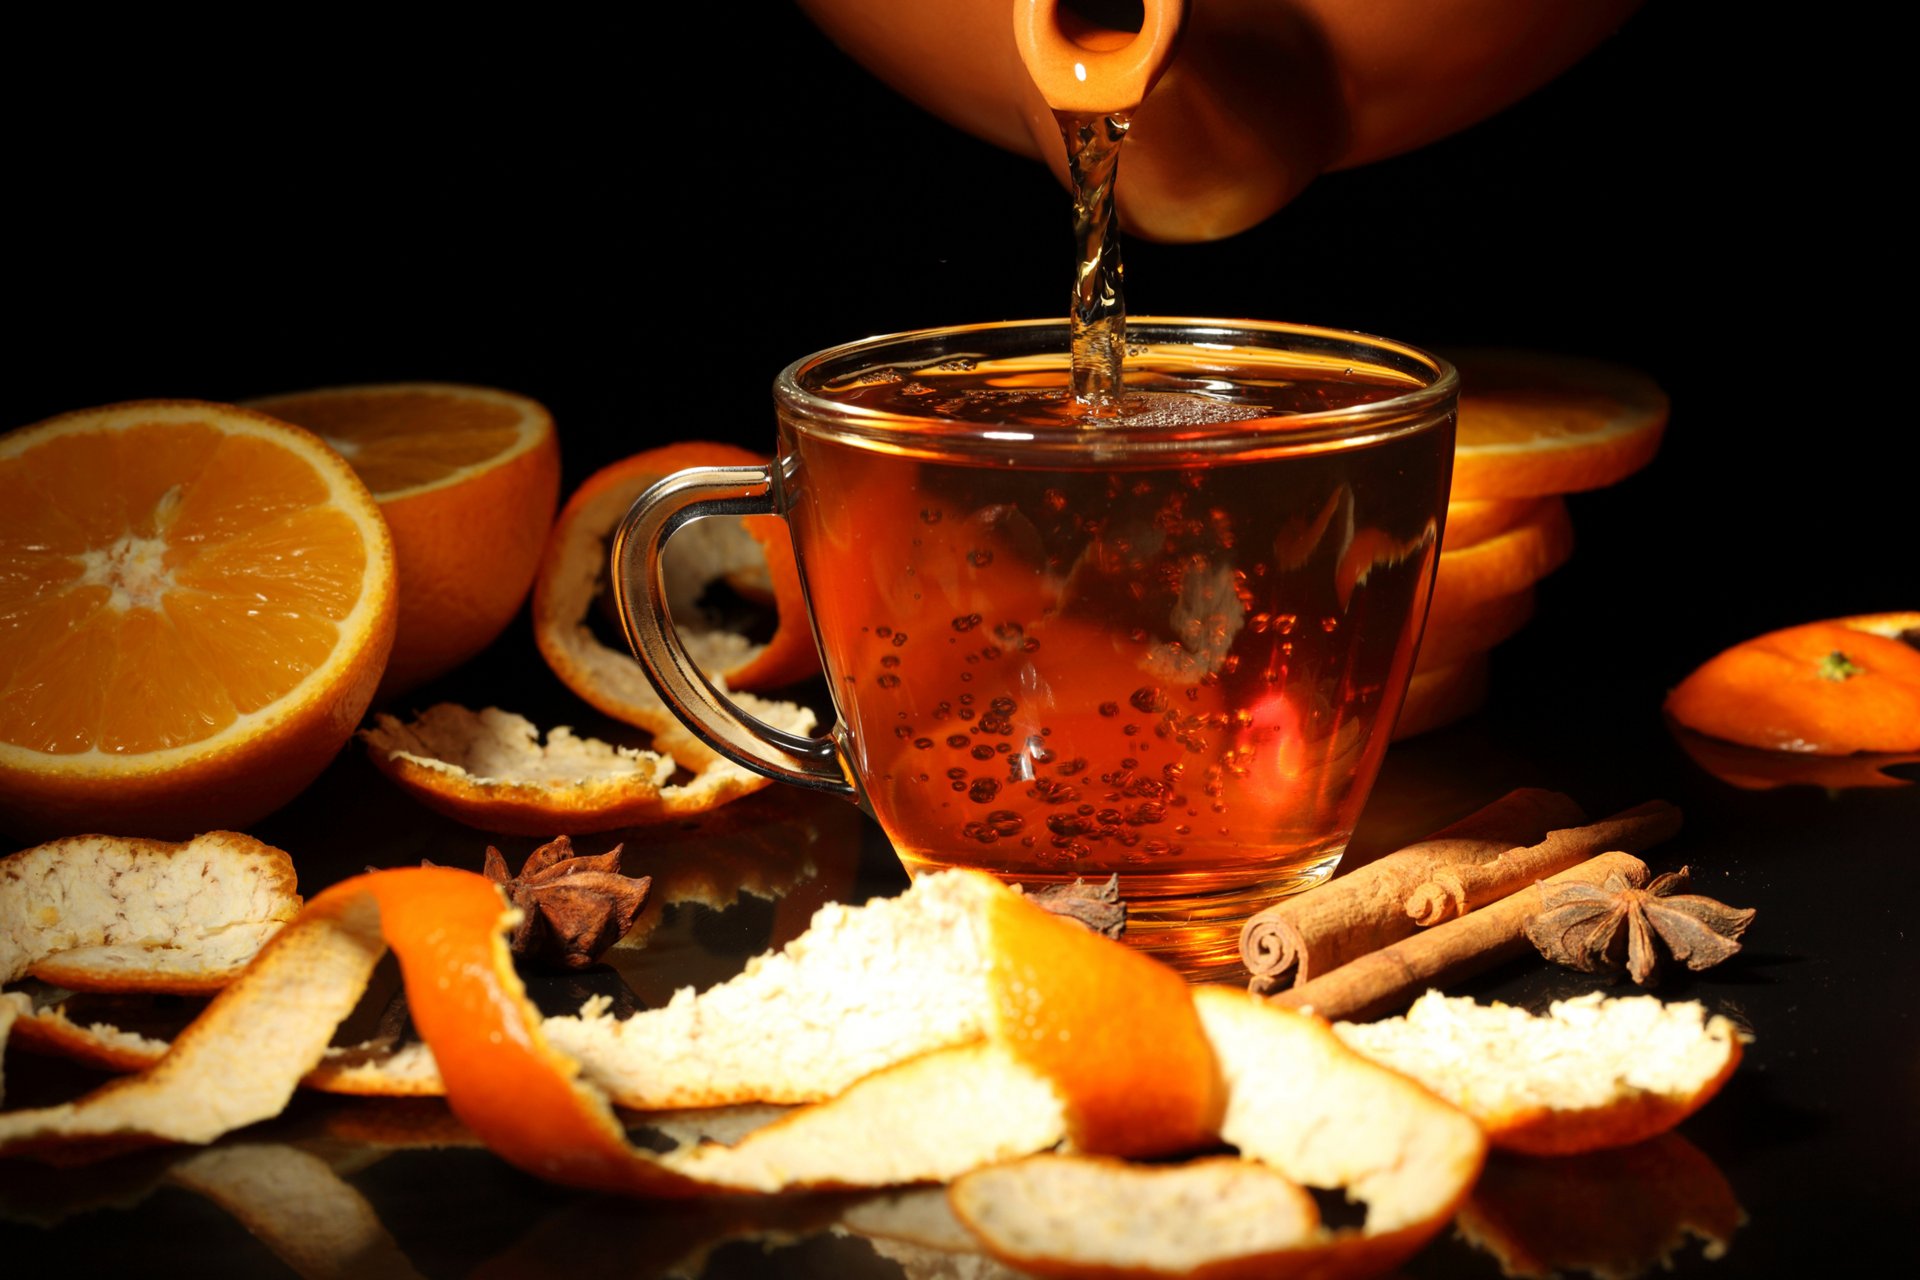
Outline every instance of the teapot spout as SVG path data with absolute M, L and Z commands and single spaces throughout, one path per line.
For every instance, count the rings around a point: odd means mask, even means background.
M 1063 6 L 1062 0 L 1013 0 L 1013 32 L 1020 58 L 1041 97 L 1054 112 L 1079 118 L 1128 114 L 1141 104 L 1174 57 L 1186 14 L 1186 0 L 1143 0 L 1141 25 L 1138 32 L 1104 26 L 1096 19 Z

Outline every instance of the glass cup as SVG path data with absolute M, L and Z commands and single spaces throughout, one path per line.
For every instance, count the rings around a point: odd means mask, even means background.
M 1126 395 L 1116 412 L 1091 417 L 1066 394 L 1069 336 L 1064 322 L 1009 322 L 869 338 L 798 360 L 775 380 L 779 455 L 769 467 L 700 468 L 665 478 L 637 499 L 614 543 L 614 591 L 631 646 L 664 697 L 695 734 L 749 770 L 854 798 L 885 830 L 910 875 L 965 865 L 1029 886 L 1118 877 L 1131 941 L 1199 979 L 1237 971 L 1237 933 L 1248 914 L 1333 873 L 1377 775 L 1410 675 L 1439 554 L 1451 470 L 1458 377 L 1445 361 L 1384 338 L 1278 323 L 1137 317 L 1129 322 Z M 796 738 L 745 715 L 698 670 L 669 625 L 660 559 L 666 538 L 692 518 L 775 512 L 789 525 L 838 722 L 824 739 Z

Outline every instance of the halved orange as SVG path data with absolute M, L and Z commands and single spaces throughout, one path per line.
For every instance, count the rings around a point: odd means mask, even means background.
M 638 663 L 628 653 L 602 642 L 590 624 L 609 575 L 608 548 L 614 531 L 641 492 L 667 475 L 695 466 L 758 466 L 767 460 L 739 447 L 711 442 L 684 442 L 640 453 L 598 470 L 571 495 L 554 525 L 535 583 L 533 612 L 536 641 L 544 658 L 563 682 L 590 705 L 615 718 L 671 736 L 677 728 Z M 699 665 L 737 690 L 786 687 L 817 672 L 819 667 L 791 543 L 784 523 L 776 516 L 720 517 L 692 522 L 667 547 L 667 583 L 675 599 L 674 624 Z M 698 603 L 702 590 L 723 579 L 744 596 L 771 598 L 777 617 L 774 631 L 762 644 L 736 632 L 708 626 Z
M 12 834 L 41 837 L 82 832 L 183 838 L 218 827 L 241 828 L 290 800 L 322 770 L 351 735 L 374 692 L 394 636 L 396 593 L 392 543 L 374 498 L 349 467 L 316 436 L 253 411 L 198 401 L 143 401 L 78 411 L 0 436 L 0 814 Z
M 1823 755 L 1920 752 L 1920 649 L 1902 639 L 1909 634 L 1920 635 L 1920 611 L 1850 617 L 1786 628 L 1739 643 L 1701 665 L 1668 695 L 1664 708 L 1678 723 L 1712 737 L 1755 747 Z
M 422 382 L 334 387 L 253 399 L 247 406 L 316 432 L 343 456 L 370 488 L 392 531 L 400 584 L 398 632 L 378 694 L 383 701 L 451 670 L 480 652 L 504 630 L 526 599 L 558 504 L 561 459 L 553 419 L 545 407 L 528 397 L 492 388 L 446 383 Z
M 1594 489 L 1613 484 L 1647 464 L 1656 454 L 1669 414 L 1668 396 L 1651 378 L 1633 369 L 1597 360 L 1510 350 L 1471 350 L 1449 354 L 1461 373 L 1461 386 L 1451 498 L 1457 501 L 1533 497 Z

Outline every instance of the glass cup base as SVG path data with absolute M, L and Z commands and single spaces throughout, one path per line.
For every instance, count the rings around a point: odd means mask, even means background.
M 1251 875 L 1228 879 L 1217 872 L 1157 874 L 1120 872 L 1119 894 L 1128 911 L 1123 942 L 1167 964 L 1192 983 L 1245 984 L 1248 975 L 1238 947 L 1241 932 L 1248 918 L 1282 898 L 1316 886 L 1331 878 L 1346 848 L 1344 841 L 1307 857 L 1290 859 L 1284 867 L 1260 867 Z M 1053 873 L 981 867 L 1006 883 L 1032 889 L 1081 881 L 1097 888 L 1112 872 Z M 931 874 L 960 864 L 902 851 L 901 861 L 910 878 Z

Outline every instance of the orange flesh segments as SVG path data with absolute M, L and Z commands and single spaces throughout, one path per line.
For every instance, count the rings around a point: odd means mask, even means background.
M 151 400 L 79 411 L 0 437 L 0 797 L 18 834 L 45 836 L 110 824 L 132 834 L 186 836 L 217 826 L 242 826 L 292 798 L 340 748 L 371 697 L 394 637 L 395 586 L 390 536 L 369 492 L 336 455 L 310 433 L 230 405 Z

